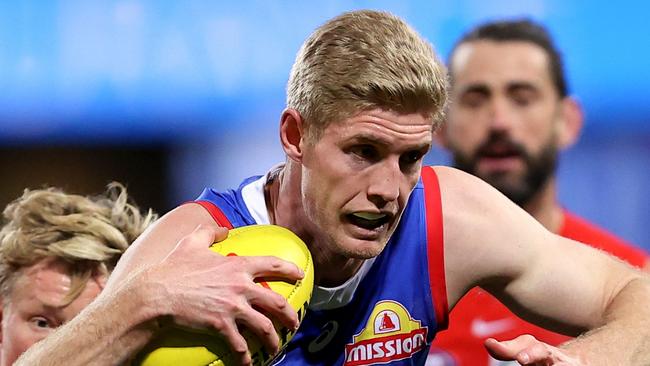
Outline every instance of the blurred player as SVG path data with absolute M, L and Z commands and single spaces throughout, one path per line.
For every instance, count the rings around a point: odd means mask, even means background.
M 528 20 L 489 22 L 472 30 L 457 42 L 449 59 L 449 70 L 452 82 L 450 107 L 445 124 L 439 134 L 442 142 L 452 153 L 454 166 L 482 178 L 523 208 L 551 231 L 606 251 L 638 267 L 648 266 L 648 258 L 646 253 L 564 209 L 557 200 L 556 166 L 559 151 L 573 144 L 578 137 L 582 124 L 582 112 L 577 102 L 569 95 L 560 54 L 546 30 L 540 25 Z M 490 358 L 483 344 L 485 337 L 508 339 L 526 332 L 547 343 L 555 345 L 567 341 L 569 337 L 542 329 L 518 318 L 486 291 L 475 288 L 459 302 L 450 317 L 450 327 L 435 338 L 429 363 L 435 365 L 458 365 L 476 366 L 500 363 Z

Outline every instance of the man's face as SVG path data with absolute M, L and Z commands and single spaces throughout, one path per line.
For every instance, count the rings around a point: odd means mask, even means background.
M 330 124 L 316 143 L 306 143 L 304 147 L 302 179 L 302 199 L 307 217 L 320 236 L 316 240 L 326 244 L 331 252 L 345 257 L 362 259 L 375 257 L 381 252 L 395 229 L 412 190 L 419 179 L 422 158 L 430 148 L 432 141 L 432 122 L 420 114 L 402 114 L 378 109 L 361 113 L 344 121 Z
M 98 295 L 103 287 L 105 280 L 104 276 L 91 278 L 82 292 L 75 300 L 66 306 L 61 306 L 70 288 L 71 280 L 65 265 L 60 262 L 49 259 L 44 259 L 29 267 L 23 268 L 19 274 L 7 299 L 3 299 L 2 318 L 1 357 L 0 366 L 9 366 L 32 345 L 49 335 L 55 328 L 65 323 L 74 317 Z
M 443 138 L 452 155 L 456 167 L 482 178 L 520 205 L 527 203 L 554 173 L 558 148 L 557 131 L 559 124 L 561 100 L 552 82 L 547 55 L 541 47 L 530 43 L 517 41 L 498 42 L 483 40 L 461 44 L 454 54 L 450 69 L 453 81 L 450 108 Z

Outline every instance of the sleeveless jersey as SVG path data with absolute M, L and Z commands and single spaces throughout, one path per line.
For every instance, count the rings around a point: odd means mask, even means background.
M 432 366 L 450 366 L 454 365 L 477 366 L 518 365 L 518 363 L 499 361 L 492 359 L 484 348 L 483 343 L 486 338 L 491 337 L 501 340 L 514 338 L 522 334 L 531 334 L 540 340 L 552 345 L 557 345 L 570 339 L 570 337 L 543 329 L 522 320 L 512 313 L 494 297 L 479 288 L 475 288 L 461 299 L 451 313 L 449 329 L 439 334 L 431 348 L 430 355 L 427 365 Z M 563 223 L 558 235 L 588 244 L 605 251 L 637 267 L 645 265 L 647 258 L 647 254 L 600 228 L 593 225 L 565 210 Z
M 444 276 L 442 222 L 440 195 L 437 178 L 432 168 L 424 167 L 422 177 L 414 189 L 406 206 L 398 227 L 381 254 L 377 256 L 359 283 L 349 303 L 334 308 L 324 307 L 319 310 L 309 308 L 296 334 L 281 354 L 274 361 L 273 365 L 362 365 L 379 364 L 402 365 L 424 365 L 430 343 L 438 330 L 446 328 L 447 319 L 447 303 Z M 223 226 L 232 227 L 256 224 L 242 195 L 242 188 L 261 177 L 253 177 L 244 181 L 238 189 L 222 192 L 206 189 L 196 201 L 208 210 L 217 223 Z

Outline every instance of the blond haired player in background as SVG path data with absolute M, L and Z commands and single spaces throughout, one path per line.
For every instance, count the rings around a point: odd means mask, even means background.
M 582 113 L 576 100 L 569 95 L 561 56 L 546 29 L 530 20 L 505 20 L 482 24 L 471 30 L 456 43 L 449 59 L 449 71 L 451 78 L 451 101 L 445 124 L 438 134 L 443 145 L 451 151 L 455 167 L 482 178 L 527 211 L 550 231 L 608 252 L 638 267 L 648 266 L 648 255 L 641 250 L 565 210 L 557 200 L 556 168 L 558 152 L 576 142 L 582 125 Z M 508 339 L 523 333 L 532 334 L 538 339 L 555 346 L 571 339 L 567 336 L 548 331 L 519 319 L 487 292 L 478 288 L 473 290 L 458 303 L 451 315 L 449 329 L 437 335 L 431 350 L 430 365 L 480 365 L 500 364 L 489 356 L 483 345 L 485 337 Z
M 23 195 L 8 205 L 3 212 L 4 225 L 0 233 L 0 289 L 1 311 L 0 366 L 10 366 L 28 348 L 74 317 L 98 295 L 103 288 L 108 277 L 121 255 L 132 242 L 157 216 L 150 211 L 144 215 L 129 202 L 126 190 L 121 184 L 111 183 L 104 194 L 91 197 L 69 194 L 55 188 L 25 190 Z
M 241 328 L 258 336 L 272 355 L 278 353 L 278 337 L 270 319 L 275 319 L 290 327 L 298 326 L 297 315 L 280 295 L 255 284 L 255 278 L 266 276 L 296 280 L 303 276 L 295 265 L 270 257 L 225 257 L 209 251 L 208 245 L 227 236 L 223 227 L 270 223 L 289 228 L 307 243 L 314 260 L 316 289 L 308 310 L 295 336 L 279 356 L 275 365 L 424 365 L 434 334 L 445 328 L 449 310 L 469 289 L 480 284 L 524 317 L 574 334 L 593 330 L 559 349 L 525 335 L 503 343 L 490 338 L 485 344 L 494 356 L 528 365 L 650 364 L 650 280 L 640 272 L 596 250 L 554 234 L 488 184 L 467 173 L 448 167 L 422 167 L 422 158 L 430 148 L 447 100 L 446 72 L 428 43 L 401 19 L 387 13 L 365 10 L 342 14 L 313 31 L 298 52 L 287 86 L 287 107 L 280 117 L 280 139 L 287 160 L 263 175 L 247 178 L 239 188 L 222 192 L 206 189 L 197 201 L 173 209 L 141 236 L 122 257 L 103 292 L 83 313 L 23 356 L 23 365 L 35 364 L 42 360 L 70 365 L 121 363 L 151 339 L 159 317 L 170 316 L 180 322 L 209 327 L 220 333 L 242 365 L 252 363 Z

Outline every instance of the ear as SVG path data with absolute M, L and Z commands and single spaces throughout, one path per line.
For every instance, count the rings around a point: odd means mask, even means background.
M 583 125 L 584 119 L 583 111 L 578 101 L 574 97 L 566 96 L 561 102 L 559 133 L 559 147 L 564 149 L 573 145 L 577 140 L 580 134 Z
M 283 111 L 281 118 L 280 135 L 281 143 L 287 157 L 295 161 L 300 162 L 303 155 L 303 144 L 305 135 L 304 126 L 304 120 L 298 111 L 294 109 L 288 108 Z

